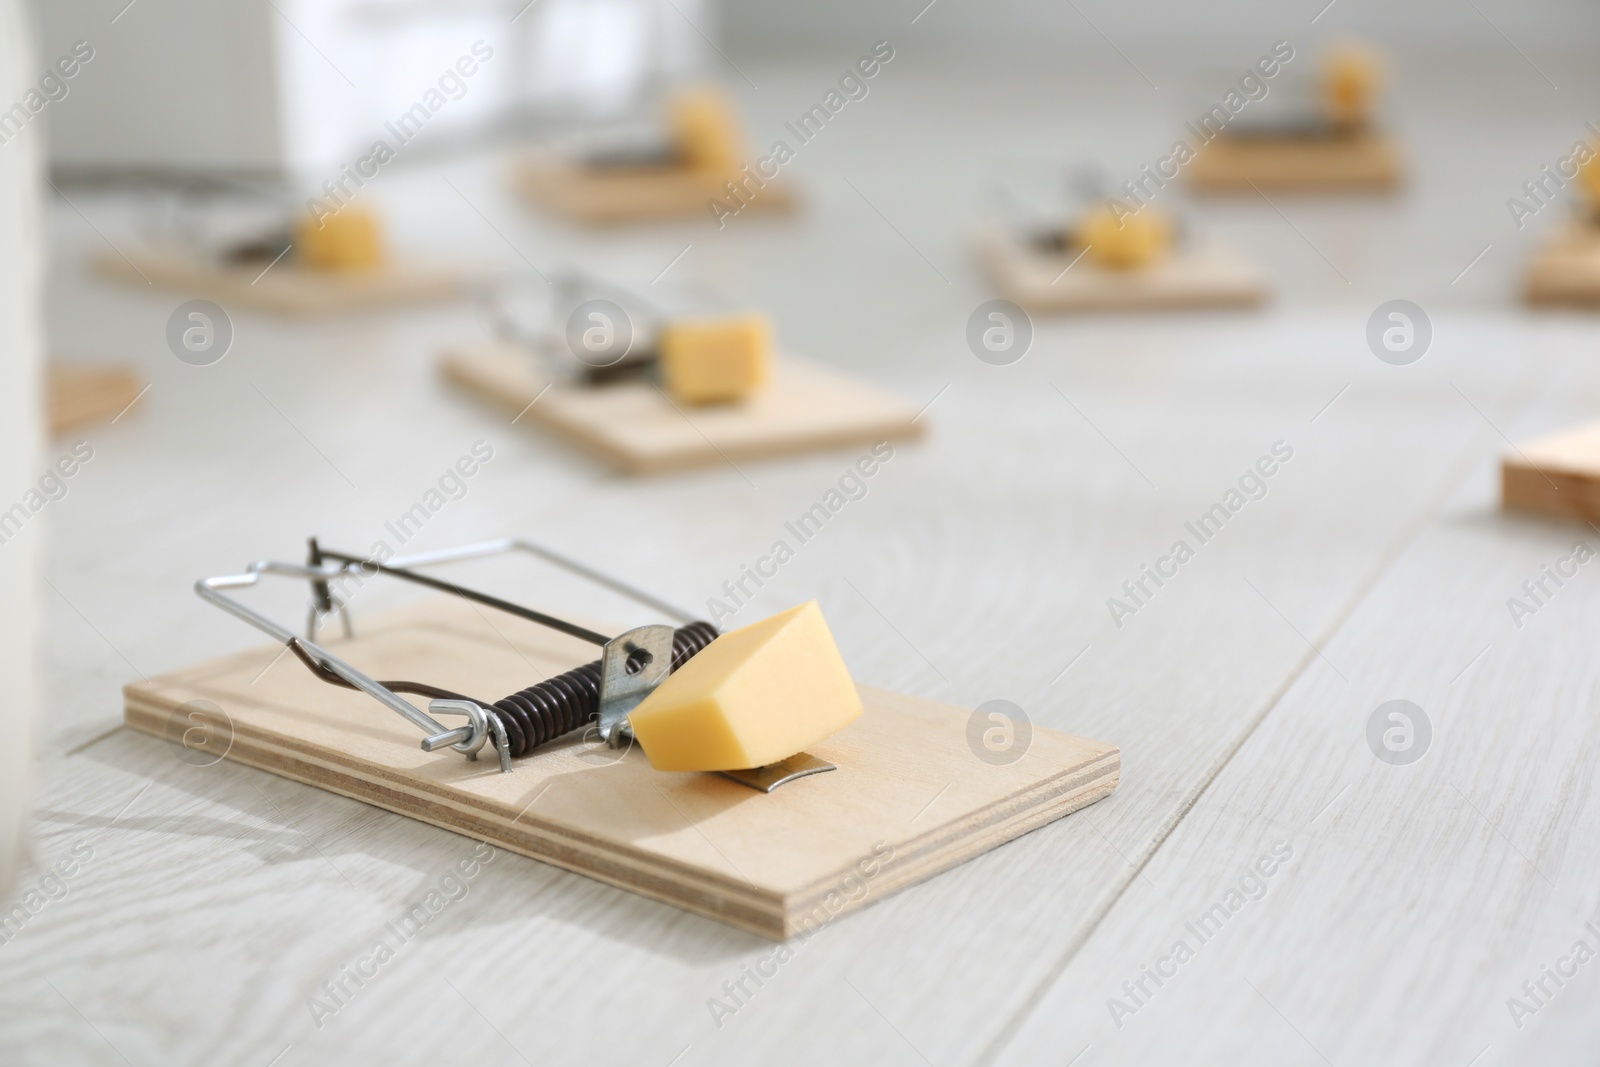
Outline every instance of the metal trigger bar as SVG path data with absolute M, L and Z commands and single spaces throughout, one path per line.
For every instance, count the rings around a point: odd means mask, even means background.
M 518 551 L 532 555 L 684 623 L 694 620 L 689 613 L 576 561 L 528 541 L 508 538 L 426 553 L 392 557 L 382 562 L 322 550 L 312 538 L 307 564 L 262 560 L 251 563 L 243 573 L 200 579 L 193 587 L 199 596 L 286 645 L 321 679 L 366 693 L 419 728 L 425 735 L 419 746 L 429 752 L 448 746 L 474 760 L 485 744 L 492 740 L 503 772 L 511 771 L 511 747 L 504 724 L 479 702 L 456 693 L 423 684 L 377 681 L 314 642 L 318 618 L 336 610 L 343 618 L 347 637 L 354 635 L 346 604 L 331 593 L 330 583 L 346 577 L 382 573 L 482 603 L 604 647 L 608 659 L 633 652 L 639 630 L 613 638 L 520 605 L 415 572 L 415 568 Z M 254 586 L 267 574 L 303 579 L 312 584 L 312 601 L 306 638 L 227 595 L 224 591 Z M 607 705 L 643 699 L 637 685 L 619 685 L 613 694 L 602 688 L 601 707 L 608 710 L 607 721 L 619 718 Z M 428 713 L 466 716 L 465 726 L 448 728 Z M 669 633 L 665 649 L 654 649 L 659 672 L 671 659 L 670 628 L 662 627 Z M 431 698 L 426 713 L 399 695 L 402 691 Z

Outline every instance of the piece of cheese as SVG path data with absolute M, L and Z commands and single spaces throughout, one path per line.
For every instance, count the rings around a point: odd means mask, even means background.
M 817 603 L 812 601 L 719 637 L 665 679 L 629 716 L 631 731 L 655 769 L 666 771 L 718 771 L 764 766 L 795 755 L 840 730 L 862 714 L 862 702 Z
M 717 88 L 707 86 L 680 90 L 668 100 L 667 121 L 673 141 L 684 164 L 694 170 L 716 174 L 731 174 L 738 171 L 745 155 L 742 134 L 733 104 L 725 92 Z
M 1093 262 L 1110 269 L 1125 270 L 1145 267 L 1167 254 L 1172 242 L 1172 221 L 1166 214 L 1152 207 L 1146 207 L 1134 213 L 1115 212 L 1110 205 L 1102 205 L 1090 210 L 1080 221 L 1075 234 L 1077 244 L 1087 247 L 1087 256 Z
M 348 205 L 336 213 L 319 218 L 309 215 L 300 216 L 295 223 L 294 250 L 298 260 L 309 269 L 336 272 L 371 270 L 380 267 L 385 259 L 381 223 L 376 213 Z
M 663 381 L 670 396 L 686 404 L 722 403 L 743 399 L 765 384 L 770 376 L 771 325 L 764 315 L 753 314 L 734 317 L 670 322 L 660 330 L 657 344 Z
M 1377 53 L 1367 46 L 1357 43 L 1348 43 L 1330 50 L 1325 56 L 1321 72 L 1321 90 L 1325 115 L 1336 126 L 1354 128 L 1366 125 L 1375 111 L 1382 80 L 1382 65 Z
M 1583 195 L 1589 206 L 1591 214 L 1600 213 L 1600 154 L 1595 145 L 1587 146 L 1592 154 L 1587 162 L 1580 164 L 1578 173 L 1579 185 Z

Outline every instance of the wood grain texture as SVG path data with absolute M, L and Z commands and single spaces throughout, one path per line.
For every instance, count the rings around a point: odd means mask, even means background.
M 1600 422 L 1591 422 L 1573 429 L 1546 436 L 1521 446 L 1504 456 L 1501 463 L 1501 505 L 1507 510 L 1518 510 L 1600 522 Z
M 227 715 L 228 758 L 398 812 L 775 939 L 792 938 L 1111 794 L 1121 766 L 1115 747 L 1046 730 L 1035 731 L 1022 758 L 1002 766 L 979 759 L 967 741 L 969 710 L 863 687 L 863 717 L 808 751 L 840 768 L 762 795 L 718 775 L 655 772 L 636 745 L 621 754 L 572 734 L 502 773 L 493 757 L 471 762 L 452 752 L 423 753 L 415 727 L 367 696 L 322 683 L 274 644 L 129 685 L 125 691 L 127 724 L 166 739 L 182 735 L 191 703 L 206 700 Z M 376 678 L 403 675 L 493 700 L 594 659 L 593 646 L 518 619 L 492 624 L 473 604 L 444 598 L 361 621 L 360 637 L 327 642 L 330 650 Z M 912 831 L 905 814 L 942 790 L 940 811 Z
M 1267 298 L 1270 286 L 1261 270 L 1235 251 L 1216 243 L 1184 246 L 1155 265 L 1135 271 L 1112 270 L 1095 265 L 1086 258 L 1073 262 L 1079 253 L 1046 254 L 1033 251 L 1014 235 L 995 229 L 979 234 L 975 249 L 978 260 L 1002 296 L 1029 311 L 1118 311 L 1256 306 Z
M 127 366 L 109 366 L 52 362 L 47 369 L 48 430 L 53 435 L 114 419 L 138 397 L 144 387 L 136 371 Z
M 1529 261 L 1524 284 L 1524 298 L 1530 306 L 1589 308 L 1600 307 L 1600 226 L 1581 221 L 1573 221 L 1562 228 L 1557 235 L 1535 249 Z
M 561 217 L 592 226 L 608 226 L 697 217 L 717 218 L 707 204 L 714 200 L 739 213 L 784 214 L 794 211 L 797 200 L 789 184 L 781 179 L 770 180 L 757 189 L 752 180 L 746 187 L 752 191 L 741 207 L 724 188 L 728 179 L 676 166 L 596 168 L 548 158 L 530 157 L 517 162 L 513 169 L 514 186 L 528 202 Z
M 1202 147 L 1187 168 L 1191 187 L 1200 192 L 1254 193 L 1255 189 L 1297 192 L 1386 191 L 1399 187 L 1405 175 L 1399 152 L 1390 135 L 1375 131 L 1352 136 L 1283 138 L 1237 137 L 1223 133 Z
M 1600 946 L 1600 892 L 1591 873 L 1600 862 L 1594 756 L 1600 749 L 1600 719 L 1592 710 L 1600 669 L 1588 651 L 1600 637 L 1600 586 L 1586 565 L 1528 617 L 1509 612 L 1506 601 L 1578 542 L 1600 542 L 1586 524 L 1496 514 L 1490 481 L 1467 477 L 1322 652 L 1337 669 L 1308 669 L 1293 685 L 1048 992 L 995 1062 L 1018 1065 L 1092 1045 L 1095 1063 L 1472 1063 L 1476 1066 L 1586 1062 L 1600 1037 L 1593 955 Z M 1366 735 L 1381 705 L 1400 697 L 1419 706 L 1432 734 L 1409 765 L 1380 762 Z M 1227 896 L 1274 842 L 1286 842 L 1294 854 L 1203 944 L 1187 926 Z M 1180 938 L 1196 948 L 1195 959 L 1132 997 L 1122 986 L 1166 954 Z M 1572 406 L 1552 391 L 1541 404 L 1546 414 Z M 1591 955 L 1579 966 L 1571 958 L 1579 940 Z M 1112 998 L 1136 1008 L 1112 1016 Z M 1486 465 L 1497 443 L 1490 440 L 1479 454 Z
M 286 261 L 263 271 L 264 265 L 228 266 L 202 262 L 186 250 L 151 247 L 129 251 L 127 257 L 114 252 L 99 252 L 90 257 L 91 268 L 101 276 L 140 286 L 154 284 L 190 297 L 208 298 L 226 306 L 297 316 L 312 316 L 453 299 L 461 294 L 472 280 L 467 273 L 454 269 L 417 266 L 403 262 L 386 265 L 381 271 L 340 273 L 305 270 Z
M 772 381 L 751 399 L 734 405 L 685 406 L 673 402 L 656 384 L 636 380 L 593 389 L 553 383 L 539 376 L 529 356 L 497 341 L 447 347 L 440 355 L 439 370 L 449 380 L 518 418 L 544 427 L 626 473 L 642 475 L 873 443 L 917 439 L 926 426 L 910 404 L 836 371 L 793 357 L 776 357 Z

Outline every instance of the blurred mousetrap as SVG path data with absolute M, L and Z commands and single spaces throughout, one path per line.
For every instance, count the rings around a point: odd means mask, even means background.
M 1188 128 L 1201 135 L 1194 160 L 1185 168 L 1196 191 L 1246 193 L 1268 190 L 1310 192 L 1393 189 L 1403 180 L 1403 163 L 1392 138 L 1375 121 L 1384 75 L 1381 59 L 1371 48 L 1355 42 L 1331 48 L 1323 57 L 1313 86 L 1307 84 L 1295 95 L 1292 83 L 1270 89 L 1280 97 L 1268 105 L 1253 104 L 1235 119 L 1219 106 L 1225 120 L 1203 116 Z M 1280 104 L 1287 97 L 1288 112 Z
M 548 299 L 521 301 L 522 293 L 508 283 L 493 293 L 488 308 L 492 340 L 451 344 L 439 356 L 443 376 L 521 421 L 534 422 L 628 474 L 645 474 L 921 436 L 923 422 L 908 403 L 832 369 L 775 352 L 772 326 L 765 316 L 734 308 L 702 294 L 675 311 L 624 287 L 573 271 L 554 273 Z
M 87 426 L 113 421 L 129 408 L 146 387 L 130 365 L 69 362 L 51 359 L 47 367 L 46 395 L 47 405 L 47 428 L 51 435 L 58 435 Z
M 721 91 L 705 87 L 680 90 L 668 99 L 658 135 L 643 142 L 588 150 L 573 156 L 532 154 L 515 164 L 514 184 L 529 201 L 560 216 L 593 226 L 698 216 L 712 217 L 707 201 L 720 201 L 733 213 L 786 213 L 794 209 L 795 199 L 788 184 L 778 177 L 755 173 L 732 101 Z
M 1528 305 L 1548 307 L 1600 308 L 1600 225 L 1585 217 L 1566 224 L 1557 235 L 1535 250 L 1527 270 L 1524 293 Z
M 1520 445 L 1502 459 L 1502 508 L 1594 522 L 1600 521 L 1600 422 L 1592 422 Z
M 503 541 L 380 561 L 324 550 L 313 541 L 305 564 L 259 561 L 242 573 L 197 582 L 200 596 L 272 636 L 276 643 L 126 686 L 126 722 L 207 763 L 225 757 L 431 823 L 759 934 L 780 940 L 924 879 L 1112 793 L 1118 783 L 1121 757 L 1113 746 L 922 699 L 853 685 L 814 602 L 727 634 L 615 579 L 523 541 Z M 630 597 L 681 624 L 644 626 L 613 636 L 421 573 L 437 564 L 526 552 Z M 269 574 L 306 581 L 312 594 L 305 638 L 232 597 Z M 344 601 L 354 587 L 381 574 L 451 595 L 352 623 Z M 319 642 L 316 626 L 337 613 L 344 635 Z M 1015 748 L 995 749 L 984 732 L 1003 727 Z M 467 720 L 453 729 L 437 720 L 442 714 Z M 425 711 L 400 694 L 429 698 Z
M 290 315 L 314 315 L 450 299 L 462 294 L 475 279 L 460 269 L 417 265 L 391 256 L 381 217 L 371 208 L 329 199 L 327 212 L 313 214 L 300 205 L 289 205 L 282 194 L 262 194 L 239 211 L 248 221 L 224 220 L 214 203 L 192 193 L 179 195 L 165 214 L 153 220 L 142 243 L 122 250 L 94 254 L 90 268 L 105 277 L 143 286 L 153 284 L 191 296 L 210 299 L 224 305 Z
M 1583 159 L 1577 150 L 1568 160 L 1574 162 L 1578 201 L 1571 219 L 1533 253 L 1525 280 L 1525 299 L 1529 305 L 1586 308 L 1600 307 L 1600 155 L 1593 144 L 1580 144 L 1577 149 L 1589 153 Z M 1542 188 L 1530 182 L 1525 190 L 1528 202 L 1518 201 L 1530 216 L 1550 202 L 1531 195 L 1536 191 L 1549 198 L 1551 181 L 1547 180 Z
M 1253 306 L 1265 301 L 1270 289 L 1263 273 L 1243 255 L 1216 240 L 1196 238 L 1182 219 L 1154 203 L 1135 210 L 1109 196 L 1103 170 L 1082 167 L 1069 180 L 1069 205 L 1052 196 L 1047 207 L 1027 203 L 1012 190 L 1004 191 L 1002 200 L 1008 219 L 988 225 L 975 240 L 975 255 L 1001 296 L 1032 312 L 1081 312 Z

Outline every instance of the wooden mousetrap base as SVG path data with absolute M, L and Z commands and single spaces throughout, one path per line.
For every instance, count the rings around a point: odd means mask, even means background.
M 714 774 L 655 772 L 637 746 L 621 754 L 573 734 L 517 761 L 506 775 L 489 752 L 473 763 L 454 751 L 422 752 L 419 730 L 368 696 L 318 682 L 300 662 L 274 644 L 126 686 L 126 723 L 175 743 L 191 725 L 185 703 L 206 700 L 228 716 L 208 742 L 240 762 L 424 821 L 774 939 L 787 938 L 920 881 L 1110 794 L 1119 782 L 1120 754 L 1114 746 L 1036 727 L 1023 757 L 1003 767 L 979 759 L 968 743 L 968 709 L 862 687 L 865 713 L 848 728 L 808 750 L 840 769 L 796 780 L 767 795 Z M 328 649 L 375 677 L 413 677 L 491 701 L 596 657 L 594 646 L 507 615 L 490 621 L 472 604 L 445 598 L 356 621 L 356 639 L 327 641 Z
M 144 387 L 131 367 L 117 365 L 66 364 L 53 362 L 47 367 L 48 428 L 53 436 L 78 428 L 114 419 L 138 397 Z
M 1580 221 L 1571 223 L 1556 237 L 1535 252 L 1529 266 L 1525 287 L 1525 301 L 1532 306 L 1600 307 L 1600 226 Z
M 535 205 L 572 220 L 591 225 L 609 225 L 698 216 L 713 218 L 707 201 L 717 200 L 731 208 L 738 205 L 731 201 L 724 186 L 728 176 L 709 175 L 680 167 L 661 166 L 596 168 L 558 160 L 531 158 L 516 163 L 513 180 L 520 193 Z M 738 213 L 789 213 L 796 205 L 790 186 L 780 179 L 770 180 L 746 199 L 746 205 Z
M 473 280 L 462 271 L 392 264 L 371 272 L 335 272 L 306 270 L 285 260 L 263 272 L 267 264 L 220 265 L 204 260 L 188 250 L 151 247 L 129 252 L 127 259 L 115 253 L 94 255 L 90 267 L 102 276 L 139 285 L 150 283 L 194 297 L 209 299 L 223 305 L 289 315 L 315 315 L 448 299 L 458 296 Z
M 922 425 L 913 406 L 836 371 L 786 356 L 774 360 L 773 380 L 750 400 L 735 404 L 690 407 L 675 403 L 652 381 L 637 380 L 596 387 L 551 383 L 539 376 L 530 355 L 497 341 L 446 348 L 439 361 L 445 377 L 523 420 L 536 422 L 627 473 L 645 474 L 921 436 Z
M 1524 444 L 1502 460 L 1502 507 L 1507 510 L 1520 510 L 1600 522 L 1600 422 L 1593 422 Z
M 1403 179 L 1399 153 L 1390 136 L 1377 132 L 1340 136 L 1233 136 L 1223 133 L 1202 147 L 1187 168 L 1192 187 L 1198 191 L 1252 193 L 1257 189 L 1302 192 L 1394 189 Z
M 1079 312 L 1252 306 L 1263 302 L 1270 291 L 1264 275 L 1243 256 L 1221 245 L 1202 245 L 1180 248 L 1164 261 L 1139 270 L 1110 270 L 1090 263 L 1087 256 L 1072 265 L 1077 253 L 1046 253 L 1032 249 L 1014 234 L 994 229 L 979 236 L 976 251 L 978 259 L 1002 296 L 1027 310 L 1041 312 Z

